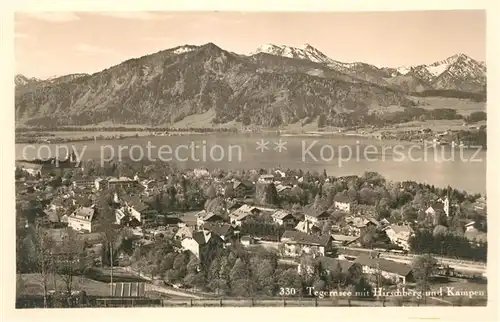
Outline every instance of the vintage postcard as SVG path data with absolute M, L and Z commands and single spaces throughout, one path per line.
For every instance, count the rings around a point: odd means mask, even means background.
M 488 270 L 488 197 L 486 167 L 488 138 L 487 111 L 486 10 L 261 12 L 245 11 L 24 11 L 14 12 L 15 87 L 14 92 L 15 144 L 15 275 L 15 308 L 22 311 L 30 309 L 223 307 L 238 308 L 262 307 L 348 310 L 378 308 L 449 309 L 459 307 L 486 308 L 491 300 L 487 285 L 493 271 Z

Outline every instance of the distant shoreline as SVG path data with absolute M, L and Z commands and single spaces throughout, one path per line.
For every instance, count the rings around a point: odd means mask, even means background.
M 318 131 L 309 131 L 301 133 L 294 131 L 278 131 L 269 129 L 258 131 L 229 131 L 225 132 L 216 130 L 212 131 L 200 132 L 181 129 L 167 133 L 156 133 L 148 130 L 142 131 L 133 130 L 127 131 L 121 131 L 118 135 L 116 131 L 100 131 L 96 128 L 86 131 L 73 131 L 76 132 L 86 132 L 86 135 L 72 136 L 59 136 L 56 134 L 72 132 L 63 130 L 59 131 L 35 131 L 41 136 L 27 138 L 19 137 L 17 132 L 16 134 L 15 144 L 64 144 L 76 142 L 109 141 L 124 140 L 132 138 L 140 138 L 174 136 L 206 135 L 209 134 L 235 134 L 239 135 L 274 134 L 278 136 L 297 138 L 303 137 L 312 138 L 317 137 L 317 138 L 348 137 L 353 138 L 377 140 L 381 142 L 406 143 L 418 144 L 422 146 L 429 142 L 422 142 L 407 140 L 400 140 L 392 138 L 383 138 L 373 133 L 360 132 Z M 109 135 L 105 135 L 105 133 L 116 133 Z M 438 146 L 447 146 L 445 145 L 435 144 Z M 45 133 L 46 136 L 40 135 Z M 470 147 L 463 147 L 467 149 Z

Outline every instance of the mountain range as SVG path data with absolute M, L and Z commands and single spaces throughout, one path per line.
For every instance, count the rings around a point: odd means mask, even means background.
M 42 80 L 21 75 L 15 75 L 16 107 L 16 122 L 28 125 L 50 126 L 67 125 L 91 125 L 100 123 L 157 125 L 172 124 L 190 116 L 211 113 L 213 123 L 241 122 L 244 126 L 252 124 L 271 127 L 299 122 L 307 122 L 320 116 L 331 120 L 343 114 L 365 113 L 389 106 L 411 107 L 419 104 L 416 94 L 421 96 L 427 92 L 444 93 L 448 96 L 460 93 L 459 97 L 467 97 L 468 93 L 478 93 L 485 96 L 486 86 L 486 64 L 475 60 L 463 54 L 458 54 L 428 65 L 401 67 L 379 67 L 362 62 L 346 63 L 333 60 L 309 44 L 297 47 L 266 44 L 247 55 L 229 52 L 211 43 L 202 46 L 186 45 L 165 50 L 138 58 L 132 59 L 93 74 L 71 74 Z

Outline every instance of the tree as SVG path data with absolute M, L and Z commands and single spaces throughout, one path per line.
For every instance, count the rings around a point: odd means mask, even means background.
M 220 214 L 225 213 L 226 205 L 225 201 L 224 199 L 220 197 L 216 197 L 216 198 L 206 201 L 205 206 L 205 210 L 208 212 L 212 212 L 216 214 Z
M 217 195 L 217 193 L 215 187 L 212 185 L 211 184 L 207 190 L 207 193 L 206 194 L 209 199 L 214 199 Z
M 360 242 L 363 246 L 371 248 L 373 245 L 377 240 L 378 232 L 375 226 L 371 225 L 365 228 L 360 239 Z
M 279 205 L 279 198 L 275 185 L 272 183 L 268 184 L 264 187 L 264 192 L 261 200 L 262 204 L 275 206 Z
M 275 291 L 274 274 L 274 267 L 270 259 L 264 259 L 256 257 L 251 259 L 250 264 L 252 274 L 252 278 L 257 288 L 257 292 L 261 294 L 270 296 L 274 295 Z
M 283 270 L 277 270 L 275 275 L 276 275 L 277 284 L 278 284 L 281 289 L 281 287 L 285 288 L 294 289 L 296 290 L 296 295 L 299 296 L 302 290 L 302 279 L 300 275 L 298 274 L 296 269 L 290 268 L 289 269 Z
M 242 259 L 238 258 L 235 262 L 229 274 L 230 284 L 233 295 L 244 297 L 252 296 L 252 289 L 250 272 L 248 268 L 248 265 L 244 263 Z
M 121 233 L 121 228 L 115 224 L 115 216 L 114 211 L 111 207 L 106 197 L 99 199 L 98 211 L 96 223 L 96 230 L 100 232 L 101 237 L 103 241 L 103 263 L 109 263 L 110 269 L 110 293 L 112 294 L 114 260 L 117 255 L 118 244 Z
M 426 254 L 427 255 L 422 255 L 418 256 L 414 259 L 412 264 L 413 272 L 414 277 L 417 283 L 417 287 L 419 287 L 424 295 L 424 304 L 426 300 L 425 297 L 425 293 L 429 288 L 429 281 L 433 276 L 436 270 L 437 262 L 435 258 L 430 255 Z
M 332 226 L 332 222 L 329 220 L 323 224 L 322 231 L 322 235 L 329 235 L 331 234 Z
M 317 122 L 318 128 L 322 128 L 326 126 L 326 118 L 325 114 L 321 114 L 318 118 Z
M 69 305 L 76 276 L 84 274 L 87 269 L 90 265 L 90 260 L 86 256 L 84 250 L 84 242 L 78 239 L 75 232 L 70 229 L 67 229 L 63 241 L 54 246 L 52 255 L 54 266 L 54 270 L 64 283 L 65 291 Z
M 434 227 L 433 234 L 434 236 L 443 235 L 447 233 L 448 232 L 448 228 L 442 225 L 438 225 Z
M 45 231 L 43 229 L 40 225 L 36 224 L 33 230 L 33 235 L 32 242 L 33 240 L 34 257 L 35 255 L 34 262 L 36 266 L 36 270 L 39 274 L 43 290 L 43 294 L 44 308 L 47 308 L 48 278 L 53 268 L 52 256 L 51 252 L 54 242 L 50 235 Z
M 478 122 L 481 121 L 486 120 L 487 116 L 486 112 L 482 111 L 475 111 L 477 112 L 472 112 L 468 117 L 468 121 L 472 123 Z
M 230 292 L 229 281 L 229 269 L 230 269 L 227 257 L 223 256 L 219 256 L 219 257 L 212 261 L 209 270 L 209 274 L 208 285 L 211 290 L 215 292 L 219 295 L 226 295 Z
M 325 209 L 325 205 L 323 200 L 320 194 L 318 193 L 315 197 L 314 202 L 312 208 L 317 211 L 323 211 Z

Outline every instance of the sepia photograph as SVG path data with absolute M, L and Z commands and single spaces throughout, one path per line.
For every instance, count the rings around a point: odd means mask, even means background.
M 15 169 L 15 183 L 15 309 L 226 307 L 347 307 L 487 307 L 488 292 L 487 136 L 486 10 L 429 10 L 425 11 L 250 12 L 234 11 L 16 11 L 14 15 Z

